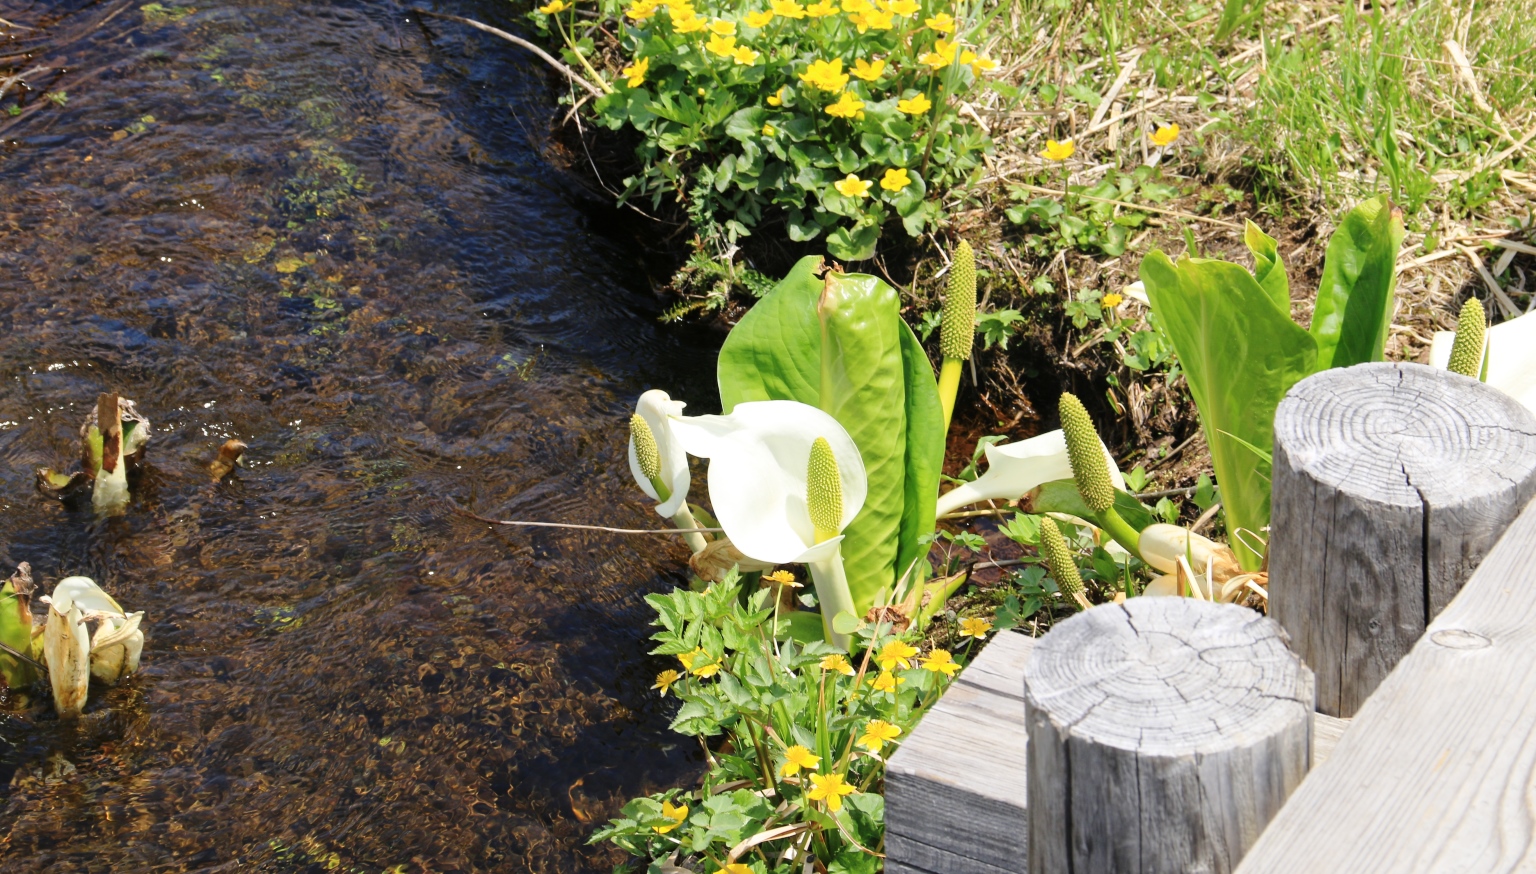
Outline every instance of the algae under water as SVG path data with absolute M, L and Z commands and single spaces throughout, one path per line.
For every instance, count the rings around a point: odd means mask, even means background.
M 698 751 L 666 729 L 666 705 L 648 688 L 661 660 L 648 657 L 645 594 L 677 583 L 687 552 L 674 538 L 617 538 L 587 532 L 491 529 L 447 512 L 439 495 L 499 517 L 662 527 L 627 473 L 625 424 L 635 395 L 654 384 L 709 403 L 716 341 L 660 326 L 633 246 L 607 230 L 612 215 L 540 156 L 558 114 L 545 70 L 510 46 L 388 3 L 203 0 L 146 4 L 29 2 L 0 5 L 0 18 L 19 23 L 86 22 L 66 44 L 39 48 L 38 31 L 10 31 L 15 45 L 36 47 L 25 63 L 55 65 L 69 97 L 11 118 L 0 108 L 0 571 L 28 560 L 44 592 L 65 575 L 88 575 L 147 620 L 142 673 L 110 690 L 97 689 L 78 724 L 60 723 L 44 698 L 0 705 L 0 871 L 607 871 L 618 859 L 586 837 L 628 797 L 689 778 Z M 79 424 L 100 390 L 132 397 L 155 424 L 147 474 L 127 515 L 105 520 L 71 512 L 33 492 L 34 469 L 71 462 Z M 216 484 L 205 467 L 226 438 L 245 440 L 249 467 Z M 494 20 L 511 7 L 487 4 L 451 10 Z

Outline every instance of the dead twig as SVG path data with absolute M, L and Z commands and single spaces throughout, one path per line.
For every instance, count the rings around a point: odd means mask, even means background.
M 723 528 L 659 529 L 630 529 L 567 523 L 538 522 L 514 520 L 499 520 L 476 514 L 462 507 L 449 498 L 442 498 L 453 510 L 460 515 L 493 525 L 527 527 L 539 527 L 596 531 L 608 533 L 630 535 L 661 535 L 666 536 L 693 533 L 723 533 Z
M 502 30 L 468 18 L 416 8 L 410 10 L 426 16 L 454 21 L 490 34 L 519 46 L 533 53 L 574 83 L 582 87 L 597 98 L 605 97 L 605 91 L 592 83 L 535 44 Z

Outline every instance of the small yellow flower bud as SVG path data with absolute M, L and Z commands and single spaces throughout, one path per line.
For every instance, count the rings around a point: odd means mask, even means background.
M 634 413 L 630 421 L 630 434 L 641 471 L 648 479 L 655 481 L 661 477 L 661 463 L 658 445 L 652 431 L 642 415 Z
M 843 513 L 843 500 L 840 474 L 831 446 L 825 438 L 819 436 L 813 444 L 809 457 L 807 472 L 807 506 L 815 532 L 816 543 L 821 543 L 838 535 Z
M 1479 300 L 1474 297 L 1469 299 L 1463 306 L 1459 314 L 1458 323 L 1448 367 L 1450 371 L 1475 378 L 1479 377 L 1483 358 L 1486 321 L 1485 311 Z
M 1059 404 L 1059 411 L 1070 463 L 1076 486 L 1086 505 L 1096 514 L 1113 508 L 1115 492 L 1101 444 L 1090 417 L 1080 401 L 1070 393 L 1062 393 Z
M 1075 597 L 1082 594 L 1084 589 L 1080 575 L 1069 548 L 1054 519 L 1048 516 L 1042 516 L 1040 527 L 1040 547 L 1045 556 L 1052 575 L 1063 594 Z

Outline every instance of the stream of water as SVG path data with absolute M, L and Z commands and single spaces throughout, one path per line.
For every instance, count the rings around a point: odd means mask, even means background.
M 619 859 L 586 837 L 628 797 L 690 778 L 698 751 L 666 730 L 666 709 L 649 688 L 660 661 L 646 656 L 647 593 L 675 584 L 687 553 L 674 539 L 490 528 L 450 513 L 445 495 L 490 516 L 660 527 L 628 476 L 625 422 L 635 394 L 654 385 L 709 408 L 716 339 L 659 325 L 634 245 L 612 232 L 613 214 L 543 158 L 558 117 L 545 71 L 511 45 L 388 2 L 177 0 L 188 5 L 4 0 L 0 18 L 40 30 L 8 30 L 12 47 L 47 46 L 20 63 L 55 67 L 28 82 L 66 91 L 64 102 L 0 118 L 0 573 L 29 561 L 44 592 L 65 575 L 86 574 L 147 620 L 142 672 L 110 691 L 97 686 L 79 723 L 59 722 L 44 695 L 0 705 L 0 872 L 294 871 L 606 871 Z M 101 390 L 132 398 L 153 423 L 149 470 L 127 515 L 105 520 L 67 510 L 33 490 L 35 469 L 76 465 L 79 425 Z M 248 468 L 216 483 L 206 465 L 229 436 L 248 442 Z M 507 23 L 511 7 L 491 2 L 447 10 Z

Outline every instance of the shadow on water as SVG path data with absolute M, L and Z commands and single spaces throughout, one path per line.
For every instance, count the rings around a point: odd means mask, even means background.
M 647 687 L 659 664 L 645 656 L 646 594 L 673 584 L 686 552 L 670 539 L 493 530 L 445 511 L 440 495 L 500 516 L 659 526 L 628 478 L 623 424 L 635 393 L 655 384 L 710 405 L 716 338 L 660 327 L 635 247 L 593 228 L 611 221 L 539 153 L 556 112 L 544 73 L 498 42 L 408 15 L 396 4 L 209 0 L 189 7 L 132 5 L 46 60 L 79 72 L 65 105 L 31 112 L 0 138 L 0 560 L 29 561 L 45 590 L 64 575 L 87 574 L 148 620 L 142 673 L 94 699 L 78 725 L 60 724 L 42 699 L 0 710 L 0 871 L 606 871 L 618 859 L 585 839 L 628 796 L 688 778 L 697 752 L 666 730 L 666 708 Z M 33 469 L 70 462 L 78 426 L 99 391 L 117 389 L 152 418 L 151 468 L 128 516 L 103 521 L 68 512 L 33 493 Z M 224 438 L 246 440 L 251 468 L 215 484 L 204 467 Z M 40 2 L 7 5 L 0 18 L 26 24 L 64 7 Z M 70 7 L 96 19 L 118 8 L 114 2 Z

